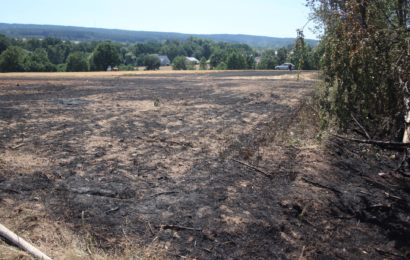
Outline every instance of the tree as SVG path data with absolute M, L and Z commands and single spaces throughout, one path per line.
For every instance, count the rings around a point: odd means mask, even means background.
M 70 72 L 85 71 L 89 71 L 89 63 L 86 54 L 79 52 L 74 52 L 70 54 L 67 59 L 67 64 L 66 71 Z
M 410 94 L 408 86 L 410 77 L 410 31 L 408 26 L 410 21 L 410 0 L 380 0 L 376 1 L 362 0 L 308 0 L 318 22 L 322 25 L 323 31 L 322 43 L 323 53 L 321 62 L 325 83 L 322 92 L 321 106 L 324 114 L 328 115 L 328 118 L 336 118 L 339 125 L 346 128 L 349 124 L 353 114 L 370 133 L 374 137 L 400 138 L 397 134 L 405 132 L 403 142 L 409 142 L 410 136 Z
M 180 56 L 186 56 L 188 55 L 185 49 L 177 41 L 169 42 L 168 40 L 168 44 L 165 44 L 161 49 L 160 53 L 168 56 L 170 60 L 174 60 L 175 57 Z
M 105 71 L 109 66 L 113 67 L 119 65 L 120 61 L 120 59 L 118 51 L 115 45 L 110 42 L 105 42 L 98 44 L 93 53 L 92 58 L 92 64 L 93 70 L 101 71 Z
M 287 61 L 288 51 L 286 48 L 282 47 L 277 50 L 277 60 L 278 64 L 282 64 L 286 62 Z
M 19 47 L 13 46 L 9 46 L 0 56 L 0 71 L 3 72 L 20 72 L 24 71 L 24 60 L 26 55 L 25 50 Z
M 137 57 L 132 53 L 134 52 L 127 52 L 124 56 L 124 61 L 126 65 L 133 65 L 133 66 L 137 65 Z
M 226 63 L 228 71 L 229 70 L 237 70 L 246 69 L 247 65 L 246 61 L 243 55 L 237 52 L 233 52 L 228 55 Z
M 216 50 L 210 57 L 210 63 L 211 69 L 216 68 L 220 63 L 224 61 L 224 55 L 222 51 L 220 50 Z
M 203 57 L 200 59 L 199 68 L 201 70 L 207 70 L 207 61 L 205 57 Z
M 10 44 L 10 40 L 4 35 L 0 34 L 0 54 L 8 48 Z
M 276 57 L 275 51 L 273 50 L 267 50 L 261 54 L 261 59 L 258 65 L 258 69 L 269 70 L 269 69 L 273 70 L 278 63 Z
M 176 57 L 175 57 L 172 63 L 173 70 L 187 70 L 186 57 L 184 56 L 178 56 Z
M 160 60 L 158 56 L 156 55 L 146 55 L 144 59 L 144 65 L 146 68 L 146 70 L 156 70 L 160 68 Z
M 51 63 L 48 57 L 46 50 L 42 48 L 39 48 L 29 53 L 26 57 L 24 62 L 25 70 L 29 72 L 49 72 L 56 71 L 56 67 Z
M 226 63 L 222 61 L 222 62 L 217 65 L 215 69 L 218 70 L 227 70 L 227 64 Z
M 212 51 L 209 43 L 205 43 L 202 48 L 202 56 L 206 58 L 204 59 L 209 59 L 212 53 Z
M 46 48 L 49 60 L 54 64 L 61 64 L 65 62 L 68 56 L 72 50 L 72 46 L 70 42 L 61 42 L 55 45 L 48 45 Z

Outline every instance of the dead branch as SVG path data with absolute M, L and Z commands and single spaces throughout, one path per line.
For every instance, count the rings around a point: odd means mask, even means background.
M 382 148 L 389 149 L 398 150 L 402 150 L 406 148 L 410 148 L 410 143 L 394 142 L 385 141 L 375 140 L 366 140 L 351 138 L 346 137 L 338 135 L 335 135 L 333 134 L 334 137 L 345 140 L 353 142 L 361 143 L 365 144 L 369 144 L 378 146 Z
M 112 212 L 118 211 L 120 208 L 121 207 L 115 207 L 110 209 L 106 211 L 105 210 L 105 214 L 108 214 Z
M 327 189 L 336 193 L 337 193 L 341 194 L 342 192 L 332 187 L 327 186 L 313 181 L 308 179 L 304 177 L 301 178 L 301 179 L 306 182 L 310 184 L 320 188 Z
M 15 150 L 25 145 L 25 143 L 21 143 L 12 147 L 10 148 L 14 150 Z
M 304 254 L 306 247 L 307 246 L 303 246 L 301 253 L 298 259 L 301 260 L 305 259 Z
M 169 191 L 167 192 L 162 192 L 151 195 L 151 197 L 155 197 L 163 195 L 174 194 L 179 192 L 175 191 Z
M 242 161 L 232 158 L 231 160 L 232 160 L 254 170 L 270 178 L 272 178 L 272 175 L 261 169 Z
M 351 116 L 356 124 L 357 124 L 360 129 L 361 127 L 361 129 L 365 134 L 368 139 L 371 140 L 371 138 L 367 131 L 366 130 L 359 122 L 352 113 Z
M 0 236 L 4 237 L 6 240 L 29 253 L 33 255 L 34 257 L 45 260 L 51 260 L 51 258 L 46 255 L 23 239 L 7 228 L 1 224 L 0 225 Z
M 166 229 L 183 230 L 187 230 L 198 231 L 202 231 L 202 228 L 195 228 L 182 226 L 176 225 L 160 225 L 159 227 L 162 229 Z
M 148 226 L 152 235 L 156 235 L 155 234 L 153 230 L 149 221 L 148 222 Z

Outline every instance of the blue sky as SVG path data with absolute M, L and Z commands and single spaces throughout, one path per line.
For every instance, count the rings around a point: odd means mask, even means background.
M 119 29 L 206 34 L 226 33 L 233 34 L 246 34 L 279 37 L 296 37 L 296 28 L 301 28 L 308 20 L 309 9 L 304 6 L 305 0 L 208 0 L 204 1 L 186 0 L 115 0 L 0 0 L 1 7 L 0 22 L 9 23 L 24 23 L 65 25 Z M 304 30 L 306 38 L 317 38 L 308 27 Z

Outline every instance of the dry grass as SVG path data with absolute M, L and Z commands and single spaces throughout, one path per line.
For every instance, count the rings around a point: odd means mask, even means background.
M 103 71 L 95 72 L 20 72 L 4 73 L 0 73 L 0 79 L 16 78 L 17 77 L 22 79 L 27 78 L 70 78 L 107 78 L 116 77 L 139 76 L 149 75 L 168 74 L 199 74 L 219 73 L 223 71 L 215 70 L 192 70 L 178 71 L 172 70 L 168 67 L 166 67 L 156 71 L 146 71 L 142 70 L 134 71 L 115 71 L 107 72 Z M 296 72 L 291 75 L 286 75 L 267 77 L 270 79 L 296 79 L 297 74 Z M 308 80 L 317 77 L 317 72 L 304 72 L 300 75 L 303 75 L 302 80 Z M 230 79 L 252 79 L 252 77 L 233 77 Z M 261 79 L 264 77 L 255 77 L 255 79 Z M 229 76 L 224 78 L 229 79 Z M 234 72 L 240 72 L 239 70 Z
M 167 176 L 176 181 L 184 180 L 184 174 L 194 168 L 196 161 L 204 156 L 216 157 L 238 141 L 234 137 L 251 133 L 259 123 L 271 120 L 265 114 L 244 110 L 233 112 L 231 108 L 211 101 L 201 95 L 193 99 L 186 100 L 179 98 L 161 99 L 161 106 L 155 106 L 152 99 L 138 100 L 121 98 L 122 92 L 116 96 L 101 93 L 83 97 L 90 102 L 84 105 L 84 111 L 88 112 L 89 117 L 81 118 L 83 124 L 90 124 L 90 130 L 67 140 L 65 144 L 81 146 L 83 155 L 93 159 L 93 164 L 97 165 L 100 161 L 117 162 L 120 168 L 133 169 L 134 158 L 156 149 L 152 144 L 164 146 L 182 146 L 187 141 L 193 147 L 189 149 L 179 149 L 165 156 L 163 150 L 159 150 L 146 161 L 141 162 L 148 168 L 163 164 L 167 166 Z M 139 241 L 129 233 L 113 238 L 113 248 L 107 251 L 98 246 L 91 235 L 91 227 L 79 227 L 52 214 L 54 209 L 45 207 L 42 191 L 38 190 L 24 202 L 14 199 L 0 199 L 0 219 L 3 224 L 27 240 L 54 259 L 163 259 L 170 256 L 169 243 L 159 239 Z M 192 74 L 189 83 L 193 93 L 196 88 L 208 88 L 227 99 L 233 94 L 247 98 L 249 104 L 274 102 L 285 105 L 294 106 L 307 89 L 295 89 L 291 91 L 285 86 L 277 85 L 274 80 L 289 80 L 293 85 L 296 74 L 282 75 L 273 72 L 261 77 L 235 76 L 224 77 L 225 81 L 233 82 L 233 86 L 226 86 L 210 77 L 196 78 L 196 74 L 213 73 L 217 71 L 136 71 L 131 72 L 33 73 L 14 73 L 0 74 L 0 86 L 6 86 L 5 94 L 10 94 L 9 88 L 16 85 L 15 77 L 25 83 L 18 83 L 24 86 L 30 84 L 38 85 L 41 78 L 46 78 L 42 84 L 50 88 L 68 85 L 72 91 L 76 89 L 81 78 L 110 78 L 168 74 Z M 35 149 L 30 145 L 30 131 L 22 126 L 29 124 L 51 122 L 57 126 L 66 122 L 71 124 L 77 120 L 70 114 L 52 114 L 46 112 L 60 107 L 57 103 L 45 102 L 41 104 L 45 112 L 39 117 L 32 117 L 40 113 L 35 106 L 20 105 L 33 114 L 21 127 L 21 121 L 11 125 L 5 121 L 0 123 L 0 127 L 21 128 L 22 135 L 27 130 L 24 147 L 0 151 L 0 169 L 6 169 L 11 176 L 16 172 L 25 173 L 24 177 L 38 170 L 51 179 L 56 178 L 52 173 L 52 169 L 71 161 L 69 156 L 57 159 L 47 153 L 47 150 Z M 111 131 L 117 124 L 125 122 L 131 118 L 137 127 L 143 127 L 145 122 L 155 121 L 167 129 L 153 129 L 127 145 L 115 138 L 102 134 Z M 221 205 L 223 223 L 240 226 L 258 221 L 241 209 L 236 211 L 229 205 Z M 0 242 L 0 259 L 31 259 L 26 254 L 11 246 Z M 48 129 L 49 131 L 34 133 L 44 144 L 65 134 L 63 130 Z M 261 155 L 267 158 L 277 158 L 279 153 L 286 160 L 284 152 L 277 147 L 262 147 Z M 240 114 L 240 121 L 210 114 L 209 111 L 221 111 L 227 115 Z M 227 189 L 228 198 L 234 200 L 240 191 L 234 184 Z M 104 88 L 90 80 L 86 88 Z M 95 151 L 100 148 L 105 152 L 101 157 L 94 158 Z M 85 173 L 81 165 L 76 168 L 76 175 L 81 176 Z M 250 182 L 242 181 L 236 185 L 244 188 L 251 186 Z M 303 80 L 308 80 L 317 73 L 303 73 Z M 191 132 L 196 132 L 197 126 L 202 126 L 200 135 L 190 136 Z M 17 146 L 22 139 L 11 140 L 8 146 Z M 180 85 L 170 86 L 163 80 L 168 88 L 173 87 L 178 90 Z M 257 79 L 272 80 L 268 84 Z M 160 138 L 164 134 L 168 137 L 163 142 Z M 24 88 L 25 93 L 12 94 L 27 94 L 30 89 Z M 178 131 L 172 130 L 175 126 L 180 127 Z M 166 186 L 158 191 L 168 190 Z M 251 156 L 260 153 L 252 152 Z M 99 128 L 93 128 L 97 123 Z M 69 132 L 68 126 L 64 131 Z
M 196 74 L 215 73 L 219 71 L 184 71 L 162 70 L 157 71 L 120 71 L 114 72 L 116 71 L 106 72 L 39 72 L 9 73 L 0 73 L 0 79 L 16 78 L 16 77 L 24 79 L 25 78 L 62 78 L 60 77 L 69 78 L 109 78 L 113 77 L 136 76 L 146 75 L 169 74 Z

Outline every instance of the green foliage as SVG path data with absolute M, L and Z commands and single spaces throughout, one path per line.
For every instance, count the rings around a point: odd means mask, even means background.
M 56 45 L 48 45 L 45 47 L 47 51 L 50 61 L 54 64 L 60 64 L 65 62 L 68 57 L 68 56 L 72 51 L 72 47 L 71 43 L 65 43 L 61 42 Z
M 222 62 L 218 64 L 219 65 L 214 68 L 217 70 L 227 70 L 227 64 L 224 62 Z
M 260 61 L 257 67 L 258 69 L 267 70 L 273 70 L 278 63 L 275 52 L 274 50 L 268 50 L 262 53 Z
M 184 56 L 178 56 L 174 58 L 172 64 L 173 70 L 187 70 L 187 66 L 186 57 Z
M 8 46 L 18 46 L 26 50 L 25 55 L 27 55 L 23 66 L 26 71 L 36 71 L 55 70 L 62 71 L 65 66 L 68 71 L 78 71 L 97 70 L 105 71 L 108 66 L 115 67 L 115 66 L 130 69 L 136 66 L 144 66 L 149 65 L 146 69 L 158 69 L 154 59 L 148 55 L 157 54 L 167 55 L 172 60 L 179 56 L 191 56 L 201 60 L 200 69 L 244 69 L 255 69 L 255 61 L 256 51 L 245 44 L 232 44 L 224 42 L 216 42 L 192 37 L 186 40 L 170 40 L 163 42 L 152 41 L 148 42 L 133 44 L 123 44 L 107 42 L 77 42 L 63 41 L 57 38 L 48 37 L 42 40 L 34 38 L 25 40 L 11 39 L 0 35 L 0 48 L 2 43 Z M 176 69 L 196 69 L 197 65 L 186 63 L 185 68 L 181 65 L 176 66 Z M 46 51 L 46 56 L 43 51 L 41 55 L 35 54 L 37 49 L 42 49 Z M 208 59 L 210 64 L 206 64 Z M 89 54 L 87 58 L 85 53 Z M 88 66 L 84 65 L 88 62 Z M 50 62 L 55 65 L 50 65 Z
M 5 36 L 1 34 L 0 35 L 0 54 L 7 49 L 10 44 L 11 44 L 9 39 Z
M 168 58 L 172 61 L 178 56 L 187 56 L 188 54 L 186 50 L 182 44 L 181 46 L 181 43 L 177 41 L 168 41 L 167 44 L 166 44 L 161 48 L 160 53 L 168 56 Z M 192 49 L 191 52 L 192 54 Z
M 89 71 L 89 64 L 87 56 L 85 53 L 78 52 L 74 52 L 69 55 L 67 59 L 66 71 L 70 72 Z
M 207 61 L 205 57 L 203 57 L 200 59 L 199 68 L 201 70 L 205 70 L 209 69 L 206 67 L 208 67 L 207 65 Z
M 321 101 L 322 111 L 328 114 L 328 118 L 336 118 L 341 127 L 346 127 L 351 121 L 351 114 L 355 115 L 367 129 L 371 129 L 372 135 L 397 137 L 403 127 L 404 110 L 406 106 L 405 101 L 410 95 L 406 86 L 410 77 L 410 31 L 408 27 L 409 19 L 409 0 L 381 0 L 377 1 L 337 0 L 324 1 L 320 0 L 310 0 L 308 1 L 316 15 L 316 19 L 323 25 L 324 33 L 321 45 L 317 53 L 323 53 L 321 64 L 325 82 Z
M 109 66 L 113 67 L 119 65 L 120 63 L 120 57 L 118 51 L 118 50 L 114 44 L 110 42 L 103 42 L 99 44 L 98 44 L 93 53 L 92 58 L 92 69 L 94 70 L 101 71 L 105 71 Z
M 277 52 L 277 62 L 278 64 L 282 64 L 286 62 L 287 61 L 288 53 L 288 49 L 281 47 L 283 48 L 278 49 Z
M 38 48 L 33 52 L 29 53 L 25 58 L 24 65 L 25 65 L 25 69 L 26 71 L 37 72 L 52 72 L 57 70 L 54 64 L 52 64 L 48 58 L 48 56 L 46 50 L 42 48 Z
M 118 66 L 119 71 L 132 71 L 139 70 L 134 67 L 136 66 L 131 65 L 126 65 L 122 64 Z
M 216 50 L 210 57 L 210 63 L 211 69 L 213 69 L 217 67 L 220 63 L 224 61 L 225 57 L 224 53 L 220 50 Z
M 137 58 L 133 53 L 129 51 L 130 52 L 127 52 L 124 56 L 124 61 L 125 65 L 133 65 L 133 66 L 137 65 Z
M 67 64 L 65 63 L 60 64 L 56 65 L 56 71 L 59 72 L 66 72 L 67 70 Z
M 290 62 L 295 65 L 298 70 L 307 70 L 318 69 L 319 59 L 320 61 L 320 56 L 317 55 L 318 50 L 319 51 L 317 47 L 313 48 L 309 45 L 305 43 L 305 41 L 303 31 L 299 30 L 298 31 L 298 35 L 296 39 L 295 46 L 292 53 L 288 56 L 290 56 Z
M 256 69 L 256 65 L 255 56 L 252 54 L 248 54 L 245 56 L 246 68 L 247 69 Z
M 228 55 L 226 63 L 227 69 L 232 70 L 240 70 L 245 69 L 247 68 L 247 64 L 245 59 L 243 55 L 239 53 L 235 52 L 233 52 Z
M 156 70 L 160 68 L 160 60 L 158 56 L 156 55 L 146 55 L 144 59 L 144 65 L 147 71 L 148 70 Z
M 0 71 L 3 72 L 21 72 L 25 70 L 24 62 L 26 55 L 25 50 L 19 47 L 13 46 L 9 46 L 0 56 Z

